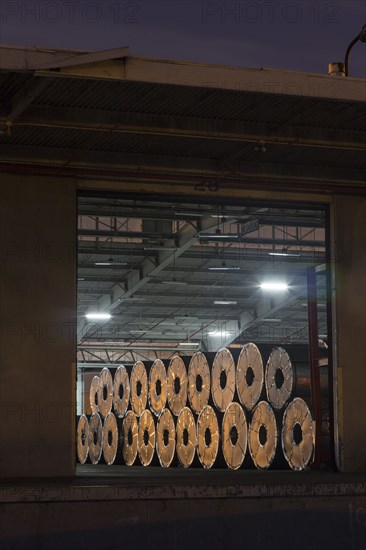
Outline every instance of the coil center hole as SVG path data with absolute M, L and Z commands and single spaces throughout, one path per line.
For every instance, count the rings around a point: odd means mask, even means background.
M 103 388 L 103 400 L 106 401 L 108 396 L 108 390 L 106 385 L 104 385 Z
M 136 391 L 137 397 L 140 397 L 142 392 L 142 383 L 138 380 L 136 384 Z
M 96 391 L 94 395 L 94 400 L 95 406 L 98 406 L 98 394 Z
M 236 427 L 237 426 L 232 426 L 230 430 L 230 439 L 233 446 L 234 446 L 237 444 L 238 438 L 238 431 Z
M 179 394 L 181 387 L 180 378 L 178 377 L 176 377 L 174 381 L 174 388 L 175 394 Z
M 96 445 L 97 445 L 98 441 L 98 430 L 94 430 L 93 433 L 93 444 Z
M 124 394 L 124 387 L 122 383 L 119 386 L 118 393 L 119 399 L 122 399 Z
M 227 375 L 225 370 L 222 370 L 220 374 L 220 385 L 221 389 L 224 389 L 226 387 L 227 381 Z
M 296 445 L 299 445 L 303 439 L 302 430 L 301 425 L 298 423 L 296 423 L 293 430 L 293 438 Z
M 160 396 L 162 391 L 162 386 L 161 381 L 159 378 L 156 382 L 155 388 L 156 386 L 156 392 L 157 396 Z
M 196 389 L 199 393 L 200 392 L 202 391 L 203 381 L 203 380 L 200 374 L 199 373 L 196 377 Z
M 211 432 L 209 428 L 206 428 L 204 436 L 205 442 L 206 447 L 210 447 L 212 441 Z
M 83 429 L 81 433 L 81 442 L 82 446 L 84 446 L 86 442 L 86 433 L 84 429 Z
M 183 445 L 186 446 L 188 445 L 189 439 L 189 434 L 187 428 L 184 428 L 183 433 Z
M 127 435 L 127 437 L 128 445 L 131 446 L 133 441 L 133 437 L 131 428 L 129 428 Z
M 110 447 L 113 441 L 113 435 L 111 429 L 110 431 L 109 429 L 107 438 L 108 440 L 108 444 Z
M 166 429 L 164 429 L 163 434 L 163 441 L 165 446 L 168 446 L 169 442 L 169 431 Z
M 277 389 L 280 389 L 281 388 L 283 384 L 285 379 L 282 370 L 279 368 L 278 368 L 275 373 L 275 378 L 274 376 L 275 382 L 275 386 L 276 384 Z
M 144 445 L 147 446 L 149 442 L 149 433 L 147 429 L 145 429 L 144 432 L 143 437 Z
M 267 430 L 265 426 L 263 425 L 261 425 L 258 432 L 260 444 L 263 446 L 266 444 L 267 440 Z
M 245 379 L 246 377 L 246 382 L 249 387 L 253 384 L 254 378 L 254 372 L 252 368 L 250 367 L 249 366 L 246 372 Z

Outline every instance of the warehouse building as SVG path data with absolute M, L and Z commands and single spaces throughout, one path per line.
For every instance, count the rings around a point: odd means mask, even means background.
M 1 380 L 1 534 L 5 548 L 113 548 L 118 544 L 150 548 L 243 548 L 364 548 L 366 541 L 366 204 L 365 79 L 261 69 L 247 69 L 133 56 L 127 48 L 97 52 L 4 47 L 0 48 L 0 139 L 1 325 L 0 342 Z M 148 374 L 160 359 L 164 369 L 181 356 L 183 373 L 197 356 L 207 358 L 212 391 L 207 399 L 220 425 L 232 400 L 246 416 L 245 448 L 239 461 L 226 456 L 221 429 L 202 436 L 207 450 L 217 434 L 217 458 L 198 454 L 184 465 L 174 446 L 169 460 L 157 451 L 145 462 L 141 453 L 130 468 L 120 456 L 123 439 L 115 441 L 117 456 L 108 467 L 105 454 L 81 465 L 77 427 L 80 415 L 93 413 L 92 379 L 106 367 L 116 379 L 118 366 L 123 365 L 129 380 L 137 362 L 145 364 Z M 287 385 L 273 376 L 273 402 L 266 378 L 252 408 L 243 402 L 238 371 L 240 353 L 254 343 L 263 360 L 263 369 L 274 363 L 273 349 L 285 351 L 292 360 L 291 388 L 282 405 L 277 390 Z M 296 463 L 280 446 L 284 409 L 291 396 L 303 398 L 311 415 L 311 457 Z M 264 462 L 260 463 L 250 445 L 250 433 L 259 399 L 272 403 L 277 446 L 271 458 L 258 432 Z M 158 429 L 161 410 L 149 397 L 153 430 Z M 231 377 L 230 360 L 236 363 L 232 393 L 227 399 L 223 391 Z M 303 424 L 298 442 L 294 434 L 291 445 L 299 449 L 307 434 Z M 170 416 L 173 430 L 188 396 Z M 188 398 L 198 426 L 198 410 Z M 122 416 L 135 405 L 128 399 Z M 224 367 L 215 374 L 219 354 Z M 123 418 L 117 418 L 119 435 Z

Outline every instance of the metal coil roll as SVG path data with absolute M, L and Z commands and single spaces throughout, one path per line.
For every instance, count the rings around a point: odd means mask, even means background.
M 108 368 L 104 367 L 101 372 L 99 376 L 99 388 L 100 392 L 99 397 L 99 411 L 103 418 L 104 418 L 111 412 L 113 400 L 113 381 L 111 373 Z
M 142 414 L 139 420 L 138 433 L 138 453 L 142 466 L 148 466 L 151 462 L 153 458 L 155 449 L 155 442 L 156 438 L 155 427 L 154 419 L 152 414 L 147 408 Z
M 225 461 L 228 467 L 233 470 L 240 468 L 244 460 L 247 448 L 247 424 L 245 414 L 241 406 L 237 403 L 231 403 L 226 409 L 222 423 L 222 448 Z
M 99 413 L 100 399 L 100 395 L 99 376 L 94 376 L 91 382 L 89 396 L 90 406 L 92 413 L 92 414 L 97 413 Z
M 211 381 L 210 369 L 205 355 L 201 352 L 197 352 L 192 355 L 189 365 L 188 374 L 188 397 L 192 410 L 198 415 L 208 403 L 210 395 Z
M 281 438 L 283 454 L 290 467 L 294 470 L 303 470 L 309 463 L 314 451 L 315 428 L 310 411 L 306 403 L 300 398 L 296 398 L 286 407 L 283 417 Z
M 110 412 L 106 417 L 104 422 L 103 429 L 103 457 L 107 465 L 110 465 L 114 463 L 118 451 L 119 443 L 118 430 L 117 421 L 115 416 L 113 412 Z
M 244 345 L 240 352 L 237 362 L 236 371 L 236 386 L 238 397 L 241 403 L 248 411 L 252 410 L 259 400 L 263 390 L 264 376 L 264 371 L 262 357 L 261 353 L 256 345 L 252 343 L 249 343 Z
M 77 454 L 80 464 L 84 464 L 88 458 L 89 448 L 89 423 L 87 417 L 83 413 L 79 419 L 77 429 Z
M 194 459 L 197 443 L 196 426 L 194 417 L 192 412 L 188 407 L 184 407 L 181 411 L 177 419 L 176 430 L 176 448 L 179 462 L 184 468 L 190 467 Z
M 138 449 L 138 420 L 136 414 L 132 411 L 128 411 L 124 418 L 122 426 L 122 452 L 124 461 L 127 466 L 132 466 L 136 460 Z
M 292 395 L 294 383 L 294 371 L 291 360 L 286 350 L 280 347 L 276 347 L 272 351 L 267 361 L 265 373 L 265 383 L 267 398 L 269 402 L 275 409 L 280 410 L 284 407 Z
M 123 418 L 127 411 L 130 399 L 130 384 L 128 374 L 126 368 L 122 365 L 117 368 L 114 376 L 113 389 L 113 407 L 114 411 L 118 418 Z
M 130 397 L 131 407 L 136 416 L 140 417 L 144 410 L 146 409 L 148 392 L 148 381 L 146 369 L 144 363 L 140 361 L 136 361 L 133 367 L 130 378 Z
M 89 458 L 93 465 L 97 464 L 100 460 L 102 454 L 103 440 L 103 428 L 101 416 L 97 413 L 93 413 L 89 420 Z
M 197 422 L 197 453 L 200 462 L 205 469 L 211 468 L 215 462 L 219 447 L 219 426 L 215 411 L 211 406 L 206 405 L 199 414 Z
M 212 369 L 211 392 L 213 401 L 215 406 L 220 412 L 224 412 L 233 399 L 235 391 L 235 363 L 231 352 L 226 348 L 222 348 L 217 352 L 213 362 Z
M 153 363 L 149 375 L 149 388 L 148 395 L 149 405 L 152 412 L 157 416 L 161 413 L 164 408 L 166 404 L 167 396 L 167 382 L 166 369 L 164 364 L 161 359 L 156 359 Z
M 158 418 L 156 429 L 156 448 L 161 467 L 169 467 L 174 457 L 175 449 L 176 430 L 172 413 L 168 409 L 164 409 L 161 413 Z
M 174 356 L 170 362 L 167 371 L 167 398 L 170 409 L 175 416 L 178 416 L 182 409 L 186 406 L 188 390 L 188 379 L 186 366 L 182 358 L 178 356 Z
M 248 436 L 248 440 L 250 455 L 257 469 L 268 469 L 272 463 L 276 454 L 278 437 L 276 419 L 273 411 L 270 405 L 266 401 L 261 401 L 255 407 L 249 427 Z

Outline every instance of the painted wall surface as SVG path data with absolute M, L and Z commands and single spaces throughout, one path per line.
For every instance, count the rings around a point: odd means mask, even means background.
M 334 257 L 336 328 L 336 359 L 338 390 L 338 400 L 341 470 L 347 472 L 366 472 L 366 311 L 366 198 L 338 196 L 334 202 Z
M 1 477 L 46 476 L 65 476 L 74 474 L 74 384 L 75 338 L 73 334 L 76 318 L 76 266 L 75 255 L 76 233 L 76 196 L 74 182 L 70 179 L 20 176 L 1 174 L 0 179 L 0 206 L 1 264 L 0 293 L 1 330 L 0 335 L 0 399 L 1 403 L 0 458 Z

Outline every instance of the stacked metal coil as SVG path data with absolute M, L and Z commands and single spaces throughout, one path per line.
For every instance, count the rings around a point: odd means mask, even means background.
M 315 430 L 310 407 L 310 377 L 304 356 L 303 350 L 299 350 L 295 365 L 292 359 L 293 353 L 281 346 L 269 347 L 247 343 L 240 350 L 223 348 L 215 354 L 196 352 L 189 358 L 176 355 L 168 362 L 157 359 L 153 362 L 137 361 L 130 370 L 121 364 L 115 371 L 104 368 L 91 382 L 89 397 L 92 414 L 89 421 L 85 414 L 80 416 L 77 429 L 77 455 L 79 462 L 133 465 L 137 463 L 146 466 L 158 463 L 164 468 L 180 464 L 184 469 L 196 464 L 206 469 L 224 466 L 234 470 L 244 467 L 263 469 L 285 467 L 303 471 L 310 463 L 314 454 Z

